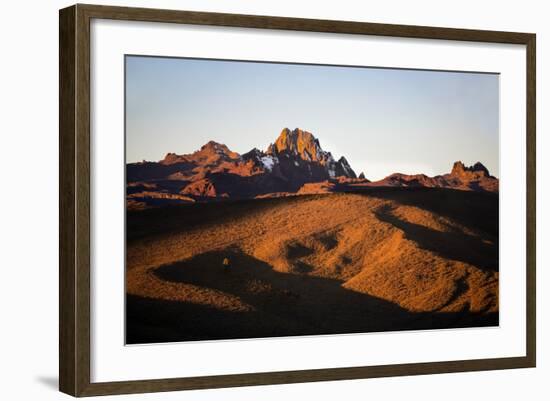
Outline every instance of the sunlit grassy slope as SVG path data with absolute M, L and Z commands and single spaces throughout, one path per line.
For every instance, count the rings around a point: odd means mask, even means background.
M 128 213 L 127 274 L 127 341 L 132 343 L 317 334 L 326 334 L 413 329 L 498 325 L 498 194 L 480 193 L 438 189 L 400 189 L 377 189 L 364 193 L 345 193 L 192 205 Z M 229 258 L 230 268 L 223 268 L 223 258 Z

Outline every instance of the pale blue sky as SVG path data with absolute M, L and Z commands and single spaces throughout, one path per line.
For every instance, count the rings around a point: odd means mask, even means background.
M 311 132 L 318 138 L 323 149 L 330 151 L 337 158 L 344 155 L 358 175 L 363 170 L 369 179 L 380 179 L 394 172 L 437 174 L 449 172 L 454 161 L 461 160 L 469 165 L 481 161 L 493 175 L 499 176 L 499 75 L 489 74 L 285 64 L 126 56 L 126 136 L 127 162 L 146 160 L 159 161 L 168 151 L 180 154 L 191 153 L 210 140 L 224 143 L 233 151 L 244 153 L 255 147 L 264 150 L 275 140 L 283 128 L 301 128 Z

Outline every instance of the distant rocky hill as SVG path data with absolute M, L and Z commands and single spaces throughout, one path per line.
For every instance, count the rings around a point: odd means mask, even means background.
M 127 183 L 127 202 L 129 209 L 171 204 L 228 199 L 243 199 L 345 191 L 356 191 L 375 186 L 408 187 L 439 187 L 465 190 L 498 191 L 498 179 L 491 176 L 481 162 L 467 168 L 462 162 L 456 162 L 449 174 L 431 177 L 422 174 L 410 175 L 396 173 L 376 182 L 370 182 L 363 173 L 357 176 L 345 157 L 335 160 L 330 152 L 323 150 L 318 139 L 311 133 L 297 128 L 293 130 L 285 128 L 274 142 L 264 152 L 255 148 L 241 155 L 230 150 L 226 145 L 211 141 L 193 153 L 180 155 L 169 152 L 162 161 L 131 163 L 126 165 Z
M 490 175 L 488 170 L 482 163 L 478 162 L 470 167 L 466 167 L 461 161 L 457 161 L 453 165 L 451 172 L 449 173 L 432 177 L 422 174 L 410 175 L 395 173 L 377 182 L 370 183 L 370 186 L 410 187 L 434 187 L 464 190 L 473 190 L 493 192 L 498 192 L 499 179 Z

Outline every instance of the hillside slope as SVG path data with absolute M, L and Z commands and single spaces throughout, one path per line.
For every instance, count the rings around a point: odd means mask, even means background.
M 498 197 L 494 194 L 437 189 L 396 189 L 374 189 L 366 194 L 340 193 L 214 204 L 209 203 L 129 213 L 127 259 L 128 343 L 337 333 L 493 325 L 498 323 Z M 223 258 L 229 258 L 231 267 L 225 272 L 222 263 Z

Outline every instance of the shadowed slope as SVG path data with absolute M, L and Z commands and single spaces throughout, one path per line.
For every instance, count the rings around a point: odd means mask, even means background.
M 433 252 L 445 258 L 465 262 L 483 269 L 494 271 L 498 271 L 498 250 L 494 243 L 488 240 L 484 240 L 478 236 L 468 234 L 461 230 L 455 230 L 451 225 L 447 231 L 434 230 L 428 227 L 401 219 L 394 214 L 390 206 L 386 205 L 376 211 L 376 216 L 382 221 L 388 222 L 405 233 L 405 237 L 417 242 L 418 246 Z
M 396 202 L 400 205 L 413 206 L 453 220 L 473 229 L 482 231 L 493 236 L 498 236 L 499 218 L 499 193 L 464 191 L 440 188 L 369 188 L 356 193 L 363 193 L 368 196 Z

